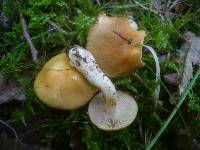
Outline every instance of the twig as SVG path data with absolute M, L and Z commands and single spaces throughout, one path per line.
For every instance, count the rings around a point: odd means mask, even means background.
M 136 4 L 145 10 L 147 10 L 154 13 L 159 15 L 160 16 L 163 21 L 164 19 L 163 17 L 160 13 L 160 12 L 146 7 L 142 4 L 137 1 L 134 1 L 135 3 Z
M 148 10 L 156 14 L 159 14 L 159 12 L 157 11 L 146 7 L 142 4 L 137 1 L 134 1 L 135 3 L 136 4 L 145 10 Z
M 139 6 L 135 4 L 128 4 L 126 5 L 115 5 L 104 7 L 107 8 L 116 8 L 114 9 L 118 8 L 116 9 L 122 9 L 134 7 L 135 7 Z
M 176 0 L 170 5 L 169 9 L 171 9 L 175 7 L 176 5 L 182 3 L 178 0 Z
M 101 5 L 101 4 L 99 0 L 96 0 L 96 2 L 100 7 Z
M 166 7 L 169 8 L 172 2 L 170 1 L 172 0 L 169 0 L 165 3 L 167 4 Z
M 8 21 L 3 12 L 2 13 L 0 16 L 0 27 L 1 27 L 6 31 L 8 31 L 10 28 L 10 24 L 9 26 Z
M 38 64 L 39 63 L 38 56 L 38 51 L 35 47 L 32 41 L 31 42 L 31 37 L 30 37 L 26 23 L 24 18 L 22 14 L 20 14 L 20 21 L 22 26 L 23 34 L 23 35 L 27 42 L 30 48 L 31 54 L 32 54 L 32 58 L 35 64 Z
M 195 139 L 192 140 L 193 144 L 193 147 L 195 147 L 199 150 L 200 148 L 200 143 Z
M 59 123 L 55 124 L 51 124 L 50 126 L 50 124 L 39 126 L 41 127 L 30 129 L 30 130 L 23 133 L 18 136 L 20 138 L 25 136 L 31 133 L 39 130 L 43 128 L 52 127 L 61 125 L 64 123 Z M 87 124 L 89 123 L 85 121 L 83 122 L 75 120 L 72 120 L 71 123 L 78 123 Z
M 144 138 L 143 133 L 142 121 L 140 119 L 138 125 L 140 137 L 143 141 Z
M 11 18 L 7 18 L 5 14 L 4 13 L 4 9 L 6 9 L 6 6 L 5 6 L 7 2 L 5 1 L 3 1 L 2 8 L 3 6 L 2 10 L 3 9 L 1 14 L 0 17 L 0 25 L 4 31 L 10 31 L 12 27 L 13 22 L 16 20 L 17 16 L 16 5 L 16 1 L 12 1 L 12 14 Z
M 145 82 L 142 78 L 143 77 L 141 77 L 136 73 L 134 73 L 134 75 L 140 82 L 148 91 L 151 91 L 151 89 Z
M 68 33 L 57 24 L 51 21 L 48 21 L 50 25 L 56 29 L 60 32 L 66 35 L 68 35 Z
M 18 135 L 14 128 L 12 127 L 7 123 L 1 120 L 0 119 L 0 123 L 1 123 L 9 128 L 13 133 L 15 137 L 15 143 L 14 150 L 16 150 L 18 142 L 18 138 L 19 140 Z
M 128 39 L 123 36 L 119 33 L 113 30 L 113 34 L 114 33 L 120 37 L 122 39 L 128 42 L 129 45 L 132 44 L 133 40 L 132 42 L 132 39 Z

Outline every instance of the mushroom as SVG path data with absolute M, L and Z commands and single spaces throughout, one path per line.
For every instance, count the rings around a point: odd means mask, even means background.
M 35 91 L 40 100 L 49 106 L 55 108 L 64 110 L 68 110 L 78 108 L 82 106 L 88 102 L 97 91 L 97 89 L 86 80 L 83 75 L 74 68 L 69 64 L 69 60 L 66 54 L 67 53 L 62 53 L 55 56 L 48 61 L 44 66 L 35 79 L 34 88 Z
M 132 97 L 125 93 L 120 91 L 116 91 L 115 87 L 109 78 L 101 71 L 99 67 L 96 63 L 95 59 L 90 52 L 80 47 L 77 46 L 72 48 L 68 52 L 70 64 L 73 66 L 84 75 L 87 80 L 92 84 L 100 89 L 101 93 L 96 95 L 89 104 L 89 108 L 88 109 L 90 120 L 100 129 L 108 131 L 112 131 L 121 129 L 126 127 L 133 122 L 137 114 L 137 109 L 138 111 L 137 105 L 133 97 Z
M 160 68 L 158 58 L 154 49 L 147 45 L 143 45 L 145 35 L 145 31 L 138 31 L 138 27 L 136 22 L 134 21 L 132 17 L 124 18 L 126 17 L 109 17 L 104 14 L 98 17 L 98 21 L 90 30 L 87 38 L 87 42 L 86 49 L 92 53 L 103 72 L 107 75 L 111 77 L 116 77 L 122 74 L 126 74 L 132 72 L 138 68 L 143 66 L 141 61 L 142 53 L 142 45 L 151 52 L 155 61 L 156 67 L 156 81 L 160 81 Z M 159 83 L 155 91 L 155 98 L 158 99 L 160 91 L 160 86 Z
M 87 42 L 86 49 L 90 51 L 93 55 L 97 63 L 103 72 L 107 75 L 111 77 L 115 77 L 123 74 L 132 72 L 138 68 L 143 66 L 141 62 L 142 52 L 142 46 L 145 35 L 145 31 L 137 31 L 138 27 L 136 23 L 132 18 L 116 17 L 109 17 L 105 15 L 100 15 L 97 22 L 90 30 L 87 38 Z

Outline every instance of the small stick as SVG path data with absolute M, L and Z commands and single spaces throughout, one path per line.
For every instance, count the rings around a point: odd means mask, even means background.
M 163 21 L 164 19 L 163 17 L 160 13 L 160 11 L 157 11 L 146 7 L 142 4 L 137 1 L 134 1 L 136 4 L 145 10 L 148 10 L 154 13 L 159 15 L 160 16 Z
M 57 24 L 51 21 L 49 21 L 49 24 L 60 32 L 66 35 L 68 35 L 68 33 Z
M 170 7 L 169 5 L 169 9 L 173 9 L 176 5 L 181 3 L 179 0 L 175 0 L 171 5 Z
M 101 2 L 98 0 L 96 0 L 96 3 L 100 6 L 101 6 Z
M 38 51 L 35 47 L 32 41 L 31 40 L 30 34 L 29 34 L 28 30 L 27 25 L 24 18 L 22 14 L 20 14 L 20 21 L 22 26 L 23 34 L 23 35 L 27 42 L 30 48 L 30 49 L 34 63 L 37 64 L 39 63 L 38 56 Z
M 132 42 L 132 39 L 128 39 L 123 36 L 119 33 L 113 30 L 113 34 L 114 33 L 124 40 L 128 42 L 129 45 L 132 44 L 133 40 Z
M 2 120 L 0 120 L 0 123 L 4 125 L 10 129 L 13 133 L 15 137 L 15 141 L 14 150 L 16 150 L 19 138 L 18 139 L 18 135 L 14 128 L 7 123 Z

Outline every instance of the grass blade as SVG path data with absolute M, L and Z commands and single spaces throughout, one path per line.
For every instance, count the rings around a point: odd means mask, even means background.
M 191 81 L 188 85 L 179 99 L 179 102 L 177 103 L 175 108 L 174 108 L 169 116 L 155 136 L 150 142 L 147 146 L 145 150 L 150 150 L 153 146 L 158 140 L 159 138 L 167 127 L 175 115 L 177 111 L 180 107 L 184 101 L 189 92 L 192 88 L 195 83 L 195 82 L 200 74 L 200 68 L 199 68 Z

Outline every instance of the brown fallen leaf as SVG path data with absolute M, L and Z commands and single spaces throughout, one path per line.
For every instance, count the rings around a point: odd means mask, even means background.
M 179 85 L 180 84 L 181 76 L 176 73 L 172 73 L 170 74 L 166 74 L 163 76 L 165 81 L 169 84 L 172 85 Z
M 185 6 L 181 3 L 178 4 L 174 7 L 175 11 L 175 13 L 180 14 L 182 14 L 185 9 Z
M 200 150 L 200 145 L 199 141 L 198 141 L 194 138 L 192 141 L 192 150 Z
M 173 12 L 177 12 L 173 10 L 175 9 L 179 9 L 177 7 L 181 4 L 181 0 L 152 0 L 151 7 L 151 9 L 157 12 L 161 15 L 164 20 L 167 20 L 172 19 L 176 17 L 176 13 Z
M 21 87 L 18 82 L 13 79 L 11 79 L 7 80 L 0 72 L 0 104 L 6 103 L 10 101 L 15 99 L 16 100 L 20 100 L 20 101 L 25 99 L 25 95 L 22 88 Z
M 32 145 L 23 143 L 21 140 L 18 140 L 17 144 L 16 145 L 16 140 L 7 135 L 7 133 L 5 132 L 1 132 L 0 135 L 1 150 L 50 150 L 50 148 L 41 146 L 39 145 Z
M 182 93 L 182 92 L 186 86 L 188 82 L 193 76 L 193 66 L 195 65 L 199 65 L 200 61 L 200 38 L 195 36 L 195 34 L 191 32 L 188 32 L 183 35 L 183 38 L 185 41 L 182 45 L 180 49 L 180 61 L 182 66 L 183 64 L 182 71 L 181 69 L 183 76 L 180 86 L 179 84 L 180 93 Z
M 185 32 L 182 37 L 185 41 L 181 46 L 179 56 L 179 61 L 180 71 L 182 75 L 182 79 L 179 85 L 179 94 L 181 94 L 184 90 L 188 84 L 188 83 L 193 77 L 193 68 L 195 65 L 200 66 L 200 37 L 197 37 L 194 33 L 190 32 Z

